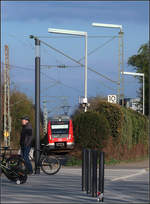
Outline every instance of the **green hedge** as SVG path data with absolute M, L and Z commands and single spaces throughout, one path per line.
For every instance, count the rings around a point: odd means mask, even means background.
M 130 149 L 134 145 L 139 144 L 148 145 L 148 121 L 147 117 L 130 109 L 124 108 L 117 104 L 112 104 L 107 102 L 103 100 L 96 99 L 91 99 L 90 103 L 91 105 L 86 114 L 78 110 L 73 117 L 74 127 L 74 132 L 76 140 L 76 144 L 77 144 L 83 147 L 96 148 L 100 149 L 105 146 L 110 135 L 113 139 L 113 144 L 118 146 L 122 145 L 126 145 Z
M 94 108 L 96 112 L 97 111 L 100 114 L 104 114 L 104 115 L 108 121 L 110 128 L 111 135 L 115 141 L 119 141 L 118 140 L 121 134 L 121 125 L 123 118 L 123 114 L 121 110 L 119 105 L 113 104 L 111 104 L 105 101 L 100 100 Z
M 85 113 L 80 113 L 75 116 L 73 120 L 74 125 L 75 143 L 80 147 L 96 149 L 102 149 L 106 144 L 106 142 L 110 134 L 110 129 L 109 124 L 107 120 L 103 114 L 99 115 L 101 114 L 94 112 L 87 112 Z
M 128 144 L 129 147 L 136 144 L 148 144 L 148 121 L 147 117 L 142 115 L 142 114 L 135 112 L 135 111 L 124 108 L 121 108 L 124 116 L 124 120 L 122 122 L 122 133 L 121 142 L 124 144 Z

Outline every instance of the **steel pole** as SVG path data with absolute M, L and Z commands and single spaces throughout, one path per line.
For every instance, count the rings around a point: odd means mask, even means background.
M 35 174 L 40 174 L 39 160 L 40 156 L 40 40 L 36 38 L 35 39 Z
M 85 98 L 87 101 L 87 34 L 86 32 L 85 39 L 85 86 L 84 84 L 85 88 L 85 91 L 84 96 L 85 94 Z M 85 113 L 87 110 L 87 102 L 85 105 Z
M 124 42 L 123 37 L 124 33 L 122 31 L 121 33 L 121 66 L 122 64 L 121 68 L 121 72 L 124 72 L 124 43 L 123 40 Z M 121 77 L 121 82 L 120 80 L 121 84 L 121 92 L 122 106 L 124 106 L 124 75 L 120 75 Z
M 3 124 L 4 128 L 3 130 L 4 138 L 4 146 L 7 146 L 7 139 L 5 135 L 7 130 L 6 127 L 7 127 L 6 122 L 6 80 L 7 82 L 6 73 L 6 56 L 5 58 L 4 73 L 4 126 Z
M 119 45 L 118 50 L 118 84 L 117 97 L 117 101 L 119 105 L 120 103 L 120 62 L 121 64 L 120 60 L 121 62 L 120 57 L 120 32 L 117 34 L 119 34 L 118 37 L 118 41 Z
M 123 34 L 124 34 L 121 30 L 118 34 L 119 40 L 118 56 L 118 103 L 119 105 L 121 100 L 121 105 L 124 106 L 124 75 L 121 75 L 121 72 L 124 72 L 124 66 L 123 62 L 124 58 L 123 41 Z
M 145 78 L 143 73 L 143 116 L 145 113 Z
M 9 135 L 7 139 L 7 144 L 9 148 L 10 146 L 10 140 L 11 126 L 11 120 L 10 116 L 11 118 L 10 113 L 10 74 L 9 59 L 9 47 L 7 51 L 8 58 L 7 61 L 8 59 L 8 63 L 7 67 L 8 65 L 7 69 L 8 79 L 7 77 L 8 82 L 7 80 L 8 86 L 8 97 L 7 95 L 8 99 L 7 103 L 8 107 L 8 131 Z

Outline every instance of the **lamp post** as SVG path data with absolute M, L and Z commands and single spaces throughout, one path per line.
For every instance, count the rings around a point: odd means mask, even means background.
M 124 62 L 123 44 L 123 33 L 124 35 L 122 25 L 111 24 L 97 23 L 92 23 L 92 26 L 98 27 L 111 28 L 120 29 L 119 34 L 118 32 L 119 36 L 119 50 L 118 65 L 118 91 L 117 96 L 118 94 L 117 100 L 119 104 L 120 101 L 120 97 L 122 100 L 122 106 L 124 106 L 124 79 L 123 75 L 120 75 L 120 73 L 124 71 L 123 60 Z M 120 95 L 120 91 L 121 89 L 121 93 Z M 120 86 L 121 84 L 121 88 Z
M 84 99 L 83 97 L 84 110 L 86 113 L 88 105 L 87 94 L 87 32 L 80 31 L 68 30 L 60 29 L 48 28 L 48 32 L 50 33 L 63 34 L 71 35 L 84 36 L 85 38 L 85 72 L 84 87 Z
M 39 160 L 40 156 L 40 41 L 36 36 L 30 35 L 30 38 L 35 40 L 35 174 L 40 174 Z
M 128 72 L 121 72 L 122 75 L 127 75 L 138 76 L 143 77 L 143 116 L 145 113 L 145 101 L 144 103 L 145 99 L 145 82 L 144 73 L 140 73 Z

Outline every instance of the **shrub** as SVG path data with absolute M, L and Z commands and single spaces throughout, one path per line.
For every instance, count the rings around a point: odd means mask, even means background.
M 73 117 L 74 124 L 74 128 L 75 140 L 77 149 L 81 149 L 82 147 L 100 149 L 106 152 L 106 159 L 115 159 L 120 160 L 125 159 L 129 159 L 148 156 L 148 118 L 142 114 L 130 109 L 124 108 L 117 104 L 112 104 L 99 98 L 95 98 L 90 100 L 91 105 L 87 113 L 81 112 L 81 109 L 77 110 L 76 111 Z
M 73 119 L 74 128 L 75 140 L 76 145 L 82 148 L 102 149 L 106 144 L 107 142 L 107 140 L 110 134 L 110 130 L 108 121 L 107 120 L 104 116 L 105 115 L 94 112 L 88 112 L 84 113 L 80 113 L 76 115 Z
M 92 111 L 96 111 L 101 114 L 103 114 L 108 121 L 110 129 L 111 135 L 112 136 L 114 141 L 117 142 L 121 134 L 121 125 L 123 118 L 123 114 L 121 110 L 119 105 L 115 104 L 112 104 L 107 102 L 103 100 L 101 100 L 94 99 L 91 101 L 91 105 L 90 110 Z M 98 102 L 96 104 L 95 100 Z M 94 102 L 94 107 L 93 105 Z

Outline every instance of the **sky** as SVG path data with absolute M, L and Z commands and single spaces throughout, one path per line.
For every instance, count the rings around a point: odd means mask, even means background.
M 134 71 L 132 67 L 128 66 L 127 61 L 133 55 L 137 54 L 138 50 L 142 44 L 147 43 L 149 39 L 149 1 L 57 1 L 2 1 L 1 4 L 1 58 L 4 63 L 4 45 L 9 45 L 9 60 L 10 66 L 11 88 L 15 88 L 26 93 L 34 101 L 35 93 L 34 95 L 35 83 L 34 73 L 35 51 L 34 40 L 29 38 L 31 34 L 39 37 L 39 39 L 77 60 L 84 58 L 85 52 L 85 39 L 82 37 L 48 33 L 48 28 L 54 28 L 81 31 L 87 32 L 88 36 L 88 58 L 87 62 L 89 67 L 106 76 L 115 81 L 118 81 L 118 35 L 119 29 L 96 27 L 92 27 L 92 22 L 122 25 L 124 34 L 123 38 L 124 42 L 124 71 Z M 79 98 L 84 96 L 84 68 L 55 51 L 46 46 L 41 42 L 40 50 L 41 58 L 41 106 L 43 109 L 43 101 L 47 99 L 47 107 L 50 115 L 60 111 L 60 105 L 66 105 L 70 106 L 70 113 L 77 107 Z M 106 79 L 88 70 L 88 97 L 103 96 L 112 95 L 117 93 L 117 85 Z M 124 76 L 125 97 L 129 97 L 133 98 L 137 97 L 137 92 L 140 86 L 136 78 L 129 76 Z M 66 65 L 68 68 L 57 68 L 61 65 Z M 89 55 L 95 48 L 99 48 L 96 51 Z M 84 64 L 84 60 L 80 61 Z M 49 69 L 47 65 L 50 65 Z

